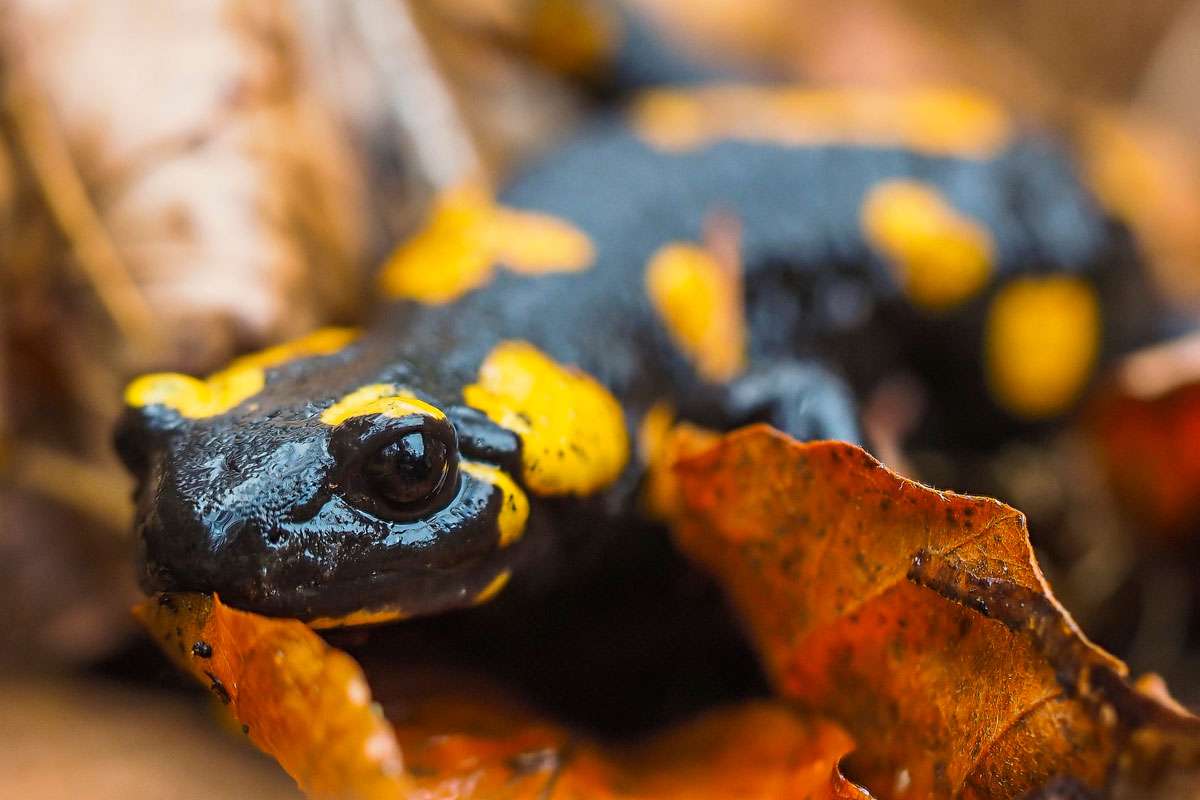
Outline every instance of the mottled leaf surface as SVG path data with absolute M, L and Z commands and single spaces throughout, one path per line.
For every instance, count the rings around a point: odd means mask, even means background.
M 1034 560 L 1022 514 L 996 501 L 936 491 L 893 474 L 859 448 L 836 442 L 801 444 L 763 425 L 726 435 L 719 445 L 678 465 L 685 508 L 675 527 L 679 546 L 717 575 L 745 620 L 778 692 L 811 712 L 836 718 L 855 736 L 859 747 L 849 760 L 850 772 L 880 797 L 1022 797 L 1063 774 L 1090 788 L 1105 786 L 1133 731 L 1161 718 L 1195 733 L 1195 723 L 1145 700 L 1124 682 L 1125 666 L 1087 640 L 1053 596 Z

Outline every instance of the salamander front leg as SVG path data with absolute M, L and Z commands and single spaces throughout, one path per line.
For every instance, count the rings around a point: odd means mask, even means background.
M 724 401 L 726 413 L 734 423 L 766 422 L 800 440 L 834 439 L 862 444 L 857 405 L 846 383 L 833 372 L 816 362 L 786 360 L 755 365 L 727 386 Z

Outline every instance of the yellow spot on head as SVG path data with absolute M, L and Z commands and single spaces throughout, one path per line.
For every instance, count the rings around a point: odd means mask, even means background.
M 495 205 L 487 189 L 475 182 L 467 182 L 449 190 L 435 202 L 431 217 L 423 229 L 396 249 L 380 274 L 381 287 L 388 296 L 431 304 L 450 302 L 487 283 L 500 263 L 521 274 L 537 274 L 580 271 L 588 268 L 594 260 L 594 250 L 588 237 L 567 222 L 547 214 L 514 210 Z
M 444 420 L 445 416 L 441 410 L 421 400 L 406 390 L 393 384 L 372 384 L 360 388 L 340 399 L 321 414 L 320 421 L 328 425 L 337 425 L 352 417 L 379 414 L 390 417 L 401 417 L 419 414 Z
M 676 344 L 692 362 L 701 376 L 711 381 L 726 381 L 736 376 L 744 366 L 745 337 L 740 280 L 734 271 L 721 264 L 703 247 L 677 242 L 660 248 L 651 259 L 646 274 L 646 286 L 651 302 L 662 319 Z
M 262 390 L 266 382 L 265 370 L 301 358 L 334 354 L 359 336 L 356 330 L 344 328 L 324 328 L 297 339 L 237 358 L 224 369 L 203 380 L 177 373 L 155 373 L 142 376 L 131 382 L 125 392 L 125 403 L 134 407 L 162 404 L 189 418 L 205 418 L 225 413 Z
M 904 147 L 926 155 L 983 158 L 991 157 L 1008 143 L 1013 125 L 1001 107 L 987 98 L 969 91 L 946 88 L 926 88 L 903 91 L 858 89 L 806 89 L 735 85 L 722 85 L 693 90 L 654 90 L 644 93 L 633 105 L 631 124 L 649 145 L 668 151 L 686 151 L 725 139 L 803 147 L 841 144 L 876 147 Z
M 898 274 L 898 278 L 906 294 L 914 304 L 932 311 L 949 309 L 977 294 L 986 284 L 992 273 L 995 247 L 989 231 L 980 224 L 960 213 L 948 204 L 936 189 L 920 182 L 898 179 L 882 183 L 871 190 L 864 201 L 861 213 L 861 225 L 868 242 L 889 260 Z
M 1042 278 L 1018 278 L 1002 288 L 994 300 L 986 322 L 985 335 L 985 367 L 990 389 L 999 403 L 1013 413 L 1030 418 L 1045 417 L 1064 411 L 1084 388 L 1098 355 L 1101 320 L 1098 301 L 1094 289 L 1079 278 L 1054 276 Z
M 473 599 L 473 604 L 478 605 L 484 604 L 494 598 L 507 584 L 512 576 L 510 570 L 503 570 L 492 579 Z
M 611 393 L 587 374 L 562 366 L 528 343 L 510 340 L 496 346 L 481 365 L 477 383 L 464 388 L 464 401 L 522 438 L 523 476 L 526 487 L 542 495 L 567 494 L 588 495 L 616 481 L 628 460 L 629 445 L 623 411 Z
M 480 480 L 492 484 L 502 492 L 502 505 L 498 520 L 499 536 L 499 548 L 505 548 L 522 537 L 530 511 L 528 498 L 512 478 L 503 470 L 495 466 L 478 462 L 464 461 L 461 465 L 462 471 Z
M 322 629 L 380 624 L 405 619 L 408 615 L 403 611 L 396 609 L 381 609 L 377 610 L 358 610 L 345 615 L 334 617 L 320 617 L 308 620 L 306 624 L 312 629 Z

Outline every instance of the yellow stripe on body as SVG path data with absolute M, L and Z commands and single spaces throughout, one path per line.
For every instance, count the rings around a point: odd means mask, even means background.
M 195 419 L 215 416 L 226 412 L 262 391 L 266 384 L 265 371 L 297 359 L 336 353 L 360 335 L 357 330 L 345 328 L 324 328 L 300 338 L 235 359 L 225 368 L 203 379 L 178 373 L 154 373 L 141 376 L 130 383 L 125 392 L 125 402 L 134 408 L 160 404 L 173 409 L 185 417 Z

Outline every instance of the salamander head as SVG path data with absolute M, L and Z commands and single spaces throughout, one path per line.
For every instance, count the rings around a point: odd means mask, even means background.
M 370 368 L 344 332 L 323 331 L 302 340 L 240 359 L 204 381 L 174 373 L 143 376 L 128 387 L 126 412 L 117 435 L 118 451 L 138 480 L 136 524 L 142 547 L 142 584 L 147 591 L 216 591 L 226 603 L 255 612 L 301 618 L 317 626 L 361 623 L 434 612 L 484 601 L 502 587 L 518 550 L 529 506 L 519 482 L 520 440 L 476 410 L 444 402 L 413 387 L 413 371 L 405 365 Z

